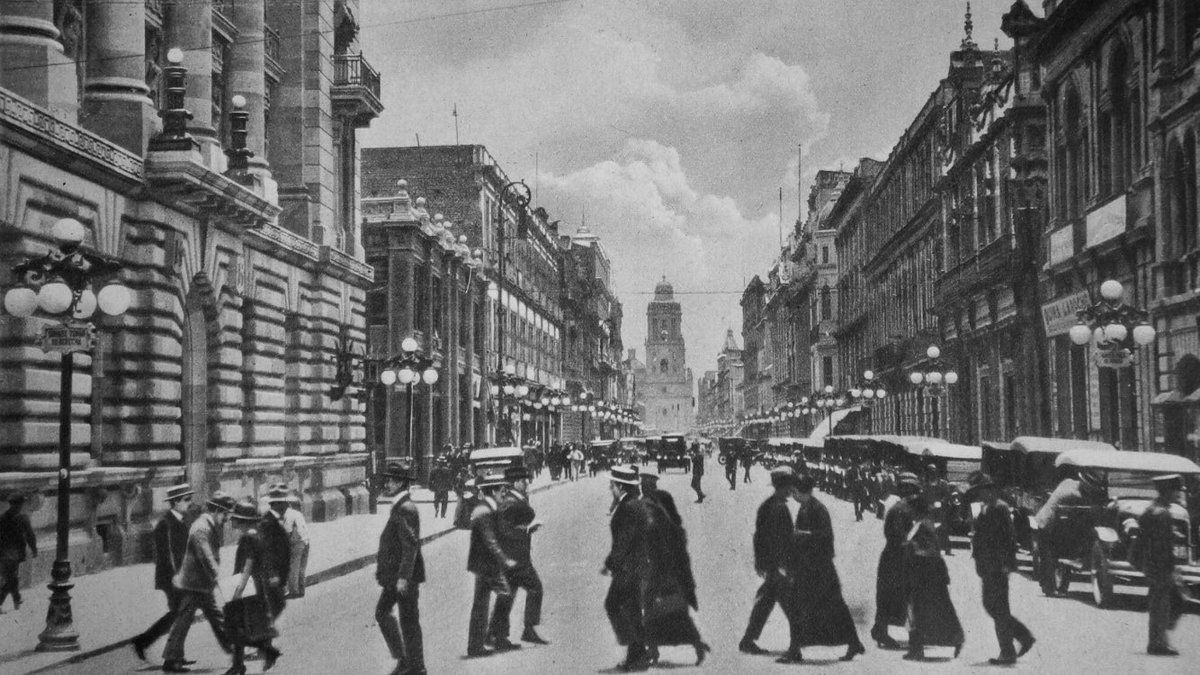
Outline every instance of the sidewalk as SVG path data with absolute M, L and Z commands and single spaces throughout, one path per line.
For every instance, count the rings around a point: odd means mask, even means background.
M 23 590 L 24 604 L 15 612 L 7 601 L 0 616 L 0 672 L 27 673 L 69 663 L 77 663 L 95 655 L 127 646 L 131 638 L 145 629 L 166 611 L 164 595 L 153 588 L 153 563 L 116 567 L 99 573 L 71 578 L 75 586 L 71 591 L 74 624 L 79 636 L 80 650 L 72 652 L 37 652 L 38 634 L 44 629 L 50 592 L 42 584 Z M 374 565 L 380 532 L 387 520 L 390 504 L 380 501 L 377 513 L 348 516 L 330 522 L 310 523 L 310 551 L 306 579 L 309 586 Z M 418 486 L 413 488 L 412 495 L 421 516 L 422 542 L 426 543 L 454 531 L 452 521 L 456 501 L 453 493 L 445 519 L 434 517 L 431 491 Z M 222 576 L 232 576 L 235 543 L 221 548 Z M 530 492 L 535 493 L 570 481 L 551 481 L 545 470 L 541 476 L 531 482 Z M 148 654 L 154 663 L 164 643 L 160 641 Z

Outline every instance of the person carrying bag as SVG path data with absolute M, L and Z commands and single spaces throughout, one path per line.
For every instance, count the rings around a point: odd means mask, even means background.
M 224 605 L 225 631 L 232 648 L 232 665 L 225 675 L 245 675 L 244 654 L 246 645 L 257 647 L 263 654 L 263 671 L 269 670 L 282 653 L 271 642 L 278 634 L 273 621 L 278 613 L 264 593 L 268 579 L 272 574 L 263 539 L 258 530 L 259 514 L 255 503 L 247 498 L 235 506 L 230 519 L 241 534 L 235 554 L 235 575 L 231 581 L 230 601 Z

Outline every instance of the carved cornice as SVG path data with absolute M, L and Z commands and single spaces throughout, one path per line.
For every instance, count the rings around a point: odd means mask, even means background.
M 312 241 L 275 224 L 270 223 L 247 231 L 247 241 L 249 245 L 266 253 L 306 269 L 316 269 L 321 259 L 320 247 Z
M 0 87 L 0 127 L 13 133 L 5 133 L 6 139 L 54 164 L 76 170 L 81 164 L 87 166 L 89 174 L 107 176 L 124 183 L 142 184 L 145 168 L 141 158 L 110 141 L 82 128 L 63 121 L 25 99 Z
M 249 228 L 263 226 L 278 216 L 281 211 L 279 206 L 259 196 L 234 180 L 205 166 L 196 150 L 152 150 L 148 151 L 145 170 L 146 180 L 153 189 L 148 196 L 171 206 L 177 206 L 193 215 L 221 215 L 223 219 Z
M 364 289 L 374 281 L 374 270 L 372 266 L 330 246 L 321 246 L 319 257 L 323 272 L 333 277 Z

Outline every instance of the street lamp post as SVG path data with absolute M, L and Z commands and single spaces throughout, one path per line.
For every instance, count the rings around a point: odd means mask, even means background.
M 1076 313 L 1080 322 L 1070 329 L 1069 336 L 1074 344 L 1082 346 L 1092 343 L 1100 350 L 1097 354 L 1102 367 L 1120 367 L 1132 364 L 1133 351 L 1136 347 L 1147 346 L 1155 341 L 1156 330 L 1150 325 L 1147 311 L 1123 303 L 1124 289 L 1120 281 L 1106 280 L 1100 287 L 1101 299 Z
M 927 362 L 925 371 L 917 369 L 909 373 L 909 380 L 915 386 L 922 387 L 923 393 L 931 399 L 933 426 L 933 436 L 937 437 L 940 433 L 940 398 L 946 391 L 946 387 L 957 383 L 959 378 L 957 372 L 950 368 L 941 358 L 941 349 L 935 345 L 930 345 L 926 351 Z
M 75 219 L 65 218 L 54 223 L 51 234 L 60 242 L 59 250 L 22 262 L 12 269 L 18 285 L 4 293 L 4 307 L 8 313 L 19 318 L 29 318 L 40 310 L 43 315 L 57 319 L 59 323 L 45 326 L 41 338 L 43 352 L 62 351 L 59 417 L 59 459 L 56 534 L 56 555 L 51 572 L 51 596 L 44 630 L 38 635 L 37 651 L 67 651 L 79 649 L 78 632 L 74 629 L 70 594 L 72 570 L 69 555 L 71 467 L 71 404 L 73 395 L 74 351 L 90 351 L 95 345 L 95 326 L 89 322 L 97 310 L 109 316 L 118 316 L 126 312 L 132 302 L 129 290 L 117 281 L 93 291 L 93 282 L 116 276 L 122 268 L 118 262 L 83 251 L 80 247 L 87 234 L 84 225 Z
M 520 437 L 520 425 L 522 414 L 520 403 L 529 393 L 529 385 L 525 379 L 516 374 L 516 367 L 512 364 L 506 364 L 492 375 L 492 381 L 490 392 L 494 401 L 498 401 L 497 410 L 497 416 L 505 421 L 504 425 L 508 441 L 519 446 L 521 442 Z M 513 434 L 512 413 L 510 406 L 515 406 L 518 417 L 517 433 Z
M 386 386 L 404 385 L 406 389 L 407 409 L 407 424 L 406 428 L 407 446 L 406 451 L 414 463 L 417 459 L 413 446 L 414 426 L 414 389 L 416 384 L 422 382 L 431 387 L 439 380 L 440 360 L 434 356 L 426 355 L 419 341 L 411 335 L 401 341 L 401 355 L 390 360 L 379 376 L 380 383 Z M 429 467 L 425 465 L 422 469 L 427 471 Z

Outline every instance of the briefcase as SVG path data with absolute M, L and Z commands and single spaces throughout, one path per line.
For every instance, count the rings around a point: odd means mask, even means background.
M 226 603 L 224 608 L 226 633 L 229 640 L 235 643 L 247 644 L 275 638 L 278 634 L 273 623 L 273 618 L 262 594 L 241 598 Z

